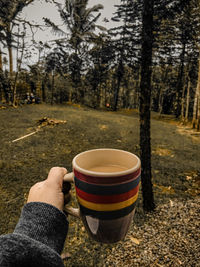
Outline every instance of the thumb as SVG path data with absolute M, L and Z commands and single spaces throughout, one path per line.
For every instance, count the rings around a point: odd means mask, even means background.
M 50 169 L 48 176 L 46 181 L 49 183 L 50 183 L 55 186 L 58 185 L 61 187 L 62 187 L 64 176 L 67 172 L 67 169 L 62 167 L 54 167 Z

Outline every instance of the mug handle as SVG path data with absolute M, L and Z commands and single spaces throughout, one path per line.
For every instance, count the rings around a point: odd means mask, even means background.
M 64 209 L 64 211 L 71 215 L 75 217 L 80 218 L 80 209 L 78 208 L 74 208 L 70 206 L 65 206 Z M 74 173 L 72 172 L 67 174 L 64 177 L 64 178 L 63 182 L 67 182 L 74 183 Z

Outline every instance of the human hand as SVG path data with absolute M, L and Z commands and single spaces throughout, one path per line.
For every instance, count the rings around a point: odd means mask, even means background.
M 27 203 L 30 202 L 43 202 L 49 204 L 50 204 L 61 210 L 63 210 L 64 206 L 64 195 L 62 191 L 63 184 L 63 180 L 64 176 L 67 172 L 68 171 L 64 168 L 60 167 L 53 167 L 50 171 L 46 180 L 39 182 L 32 186 L 29 192 Z M 68 199 L 69 202 L 69 193 L 67 197 Z

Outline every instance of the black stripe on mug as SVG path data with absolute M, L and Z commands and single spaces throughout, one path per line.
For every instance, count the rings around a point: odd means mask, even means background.
M 117 219 L 123 217 L 127 215 L 131 212 L 132 212 L 136 205 L 137 201 L 136 200 L 133 204 L 125 208 L 119 210 L 111 211 L 99 211 L 91 210 L 79 204 L 80 205 L 80 209 L 81 213 L 85 216 L 89 216 L 100 219 L 105 220 L 112 220 Z
M 85 192 L 90 194 L 101 195 L 112 195 L 125 193 L 136 187 L 139 184 L 141 175 L 138 178 L 130 182 L 116 185 L 96 185 L 87 183 L 80 180 L 75 177 L 75 186 L 81 190 Z

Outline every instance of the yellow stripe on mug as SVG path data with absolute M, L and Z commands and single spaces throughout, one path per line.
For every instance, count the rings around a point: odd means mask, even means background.
M 85 207 L 92 210 L 99 211 L 110 211 L 122 209 L 127 207 L 131 205 L 137 200 L 138 194 L 138 193 L 131 198 L 125 201 L 112 204 L 101 204 L 89 202 L 83 199 L 78 196 L 77 197 L 80 204 Z

